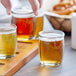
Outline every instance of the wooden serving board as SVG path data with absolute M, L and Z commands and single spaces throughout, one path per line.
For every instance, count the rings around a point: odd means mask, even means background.
M 36 40 L 31 40 L 33 41 L 23 42 L 18 42 L 18 48 L 17 46 L 16 56 L 10 59 L 0 60 L 0 76 L 11 76 L 17 71 L 25 64 L 31 60 L 37 53 L 38 47 L 38 41 Z

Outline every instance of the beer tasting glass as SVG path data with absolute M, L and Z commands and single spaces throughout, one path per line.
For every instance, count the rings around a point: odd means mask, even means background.
M 35 18 L 35 30 L 34 35 L 35 39 L 37 39 L 39 34 L 39 32 L 43 30 L 44 20 L 44 14 L 42 10 L 37 11 L 39 12 L 37 16 Z
M 43 28 L 43 17 L 41 16 L 36 17 L 33 12 L 33 11 L 24 7 L 20 8 L 19 6 L 18 8 L 14 8 L 12 11 L 12 24 L 15 24 L 17 27 L 17 40 L 20 41 L 26 41 L 34 38 L 34 40 L 37 36 L 38 38 L 38 34 Z
M 12 57 L 15 56 L 15 53 L 17 45 L 17 39 L 16 30 L 16 26 L 11 24 L 12 25 L 8 25 L 4 26 L 0 25 L 0 59 L 7 59 Z
M 42 65 L 46 65 L 54 67 L 59 65 L 60 64 L 61 64 L 63 56 L 64 42 L 64 33 L 61 31 L 56 30 L 54 31 L 49 32 L 41 31 L 39 34 L 39 51 L 40 61 Z
M 34 35 L 34 15 L 32 11 L 32 10 L 25 9 L 25 10 L 22 8 L 21 8 L 17 7 L 19 8 L 14 8 L 12 11 L 12 24 L 15 24 L 17 27 L 17 40 L 20 41 L 25 41 L 31 39 L 32 39 L 32 38 Z

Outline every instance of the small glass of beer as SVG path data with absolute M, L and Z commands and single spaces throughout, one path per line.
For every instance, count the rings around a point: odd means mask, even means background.
M 16 30 L 16 26 L 11 24 L 12 25 L 6 26 L 7 25 L 3 26 L 0 26 L 0 59 L 7 59 L 12 57 L 16 55 L 15 54 L 17 43 L 17 39 Z
M 39 52 L 40 60 L 42 65 L 46 65 L 54 67 L 59 65 L 60 64 L 61 64 L 63 56 L 63 51 L 64 45 L 63 47 L 64 41 L 64 33 L 63 32 L 58 30 L 53 30 L 55 31 L 47 32 L 43 31 L 39 32 Z
M 37 40 L 39 33 L 39 32 L 43 30 L 44 20 L 44 15 L 43 10 L 39 10 L 38 13 L 37 17 L 36 15 L 35 18 L 35 29 L 34 36 Z
M 17 7 L 13 9 L 12 10 L 12 22 L 11 23 L 16 25 L 17 27 L 17 40 L 20 41 L 24 41 L 32 39 L 34 35 L 34 28 L 35 30 L 34 25 L 34 14 L 32 10 L 21 7 Z

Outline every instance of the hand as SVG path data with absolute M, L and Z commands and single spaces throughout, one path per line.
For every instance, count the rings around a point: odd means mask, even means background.
M 7 13 L 10 14 L 11 12 L 11 4 L 10 0 L 1 0 L 1 2 L 6 9 Z
M 42 4 L 42 0 L 29 0 L 30 3 L 32 7 L 34 14 L 37 15 L 38 13 L 38 9 L 41 8 Z
M 39 14 L 37 13 L 39 12 L 37 12 L 40 7 L 41 9 L 42 1 L 43 0 L 29 0 L 29 1 L 31 5 L 35 15 Z M 1 0 L 1 2 L 6 9 L 7 13 L 10 14 L 11 12 L 11 4 L 10 0 Z

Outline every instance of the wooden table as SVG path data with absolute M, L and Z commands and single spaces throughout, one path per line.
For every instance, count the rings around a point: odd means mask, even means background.
M 15 72 L 14 76 L 76 76 L 76 50 L 72 49 L 71 46 L 71 37 L 65 37 L 65 45 L 64 54 L 63 61 L 61 66 L 52 68 L 50 67 L 42 67 L 40 64 L 39 56 L 38 55 L 34 58 L 22 68 L 16 73 Z

